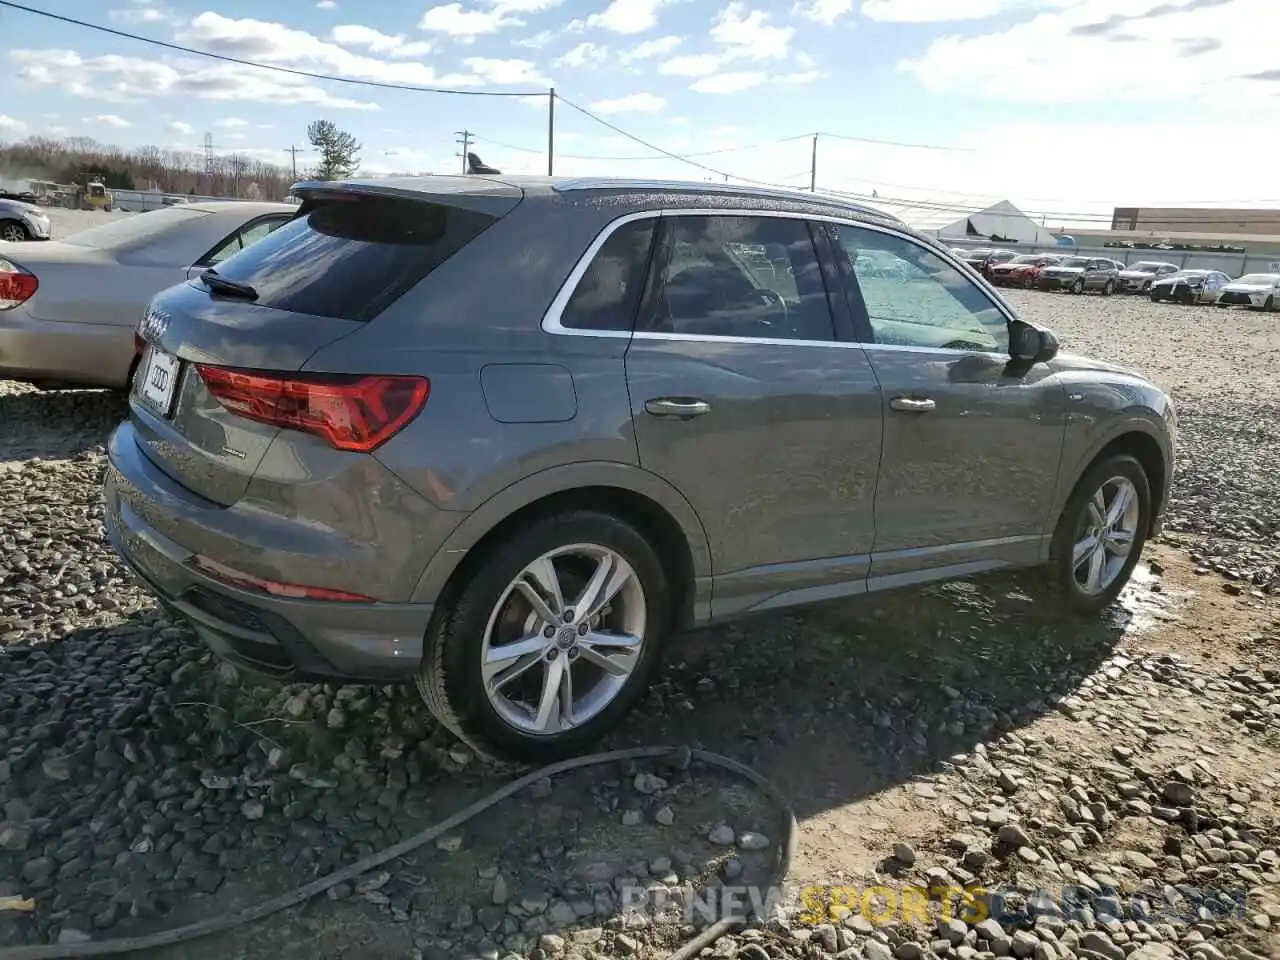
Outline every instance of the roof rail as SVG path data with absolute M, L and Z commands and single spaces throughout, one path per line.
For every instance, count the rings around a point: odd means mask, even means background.
M 718 193 L 755 196 L 824 203 L 856 211 L 867 216 L 902 224 L 902 219 L 884 210 L 854 202 L 837 194 L 745 184 L 637 178 L 579 177 L 560 180 L 552 185 L 556 192 L 617 189 L 630 190 L 664 190 L 697 193 Z

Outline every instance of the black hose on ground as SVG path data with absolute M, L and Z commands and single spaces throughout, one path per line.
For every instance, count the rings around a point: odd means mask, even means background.
M 68 958 L 116 956 L 193 940 L 250 923 L 300 904 L 324 892 L 417 849 L 465 823 L 539 780 L 587 767 L 627 761 L 659 759 L 677 754 L 681 748 L 663 746 L 630 748 L 576 757 L 535 770 L 505 785 L 444 820 L 408 838 L 312 882 L 258 904 L 178 928 L 140 936 L 75 944 L 51 944 L 0 949 L 0 960 L 64 960 Z M 780 886 L 790 869 L 798 839 L 798 826 L 791 805 L 779 789 L 762 775 L 735 760 L 706 750 L 690 749 L 689 758 L 741 775 L 764 793 L 784 811 L 783 838 L 775 848 L 776 861 L 765 886 L 769 888 Z M 724 918 L 706 928 L 673 954 L 670 960 L 688 960 L 729 931 L 744 924 L 750 917 L 746 914 Z

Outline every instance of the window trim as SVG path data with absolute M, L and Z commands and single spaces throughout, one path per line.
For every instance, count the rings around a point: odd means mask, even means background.
M 625 224 L 641 219 L 683 216 L 751 216 L 802 220 L 814 224 L 833 224 L 868 230 L 902 239 L 920 246 L 953 267 L 988 299 L 1008 323 L 1027 323 L 1016 316 L 987 282 L 946 248 L 928 243 L 904 229 L 896 229 L 889 225 L 832 215 L 732 207 L 698 207 L 694 208 L 665 208 L 636 211 L 616 217 L 601 229 L 577 261 L 544 314 L 540 324 L 541 331 L 554 335 L 673 342 L 678 341 L 820 347 L 956 355 L 979 355 L 1007 357 L 1007 353 L 871 343 L 859 328 L 857 312 L 846 302 L 855 340 L 840 339 L 823 341 L 675 333 L 583 330 L 564 327 L 560 321 L 562 313 L 596 255 L 613 232 Z M 828 240 L 827 246 L 814 242 L 820 264 L 825 256 L 832 256 L 829 231 L 820 231 Z M 836 336 L 843 336 L 841 312 L 831 303 Z M 836 271 L 840 271 L 839 264 L 832 264 Z
M 212 265 L 211 257 L 231 239 L 240 236 L 244 231 L 260 224 L 265 221 L 278 219 L 282 225 L 292 219 L 293 214 L 286 212 L 263 214 L 249 220 L 229 232 L 192 263 L 191 267 L 203 267 Z M 245 249 L 242 242 L 240 249 Z

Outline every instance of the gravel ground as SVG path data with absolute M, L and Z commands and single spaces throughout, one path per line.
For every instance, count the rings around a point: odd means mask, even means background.
M 1276 321 L 1263 315 L 1013 291 L 1010 301 L 1060 334 L 1066 348 L 1130 364 L 1173 390 L 1183 424 L 1170 530 L 1108 621 L 1086 628 L 1045 618 L 1029 578 L 984 580 L 757 619 L 680 639 L 657 686 L 613 744 L 682 742 L 733 755 L 785 787 L 802 826 L 791 883 L 867 889 L 981 885 L 990 917 L 900 918 L 881 924 L 838 910 L 815 925 L 793 912 L 719 941 L 708 956 L 750 958 L 1194 960 L 1280 956 L 1280 671 L 1275 667 L 1279 478 L 1272 413 L 1279 394 Z M 32 912 L 0 909 L 0 945 L 110 938 L 168 928 L 260 900 L 322 875 L 456 811 L 503 781 L 436 729 L 410 691 L 255 683 L 212 657 L 129 581 L 100 538 L 103 440 L 124 406 L 102 392 L 43 393 L 0 381 L 0 810 L 0 895 L 32 898 Z M 711 884 L 758 884 L 781 837 L 778 813 L 750 789 L 710 769 L 681 761 L 570 774 L 528 790 L 439 842 L 298 909 L 199 945 L 151 952 L 152 960 L 192 954 L 258 958 L 664 957 L 691 932 L 678 919 L 627 917 L 620 891 L 642 884 L 654 900 Z M 1011 890 L 1075 890 L 1074 905 L 1021 909 Z M 1150 890 L 1146 912 L 1130 894 Z

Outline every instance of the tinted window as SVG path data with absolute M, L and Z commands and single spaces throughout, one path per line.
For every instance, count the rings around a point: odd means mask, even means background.
M 286 219 L 277 217 L 259 221 L 248 226 L 232 235 L 212 252 L 199 262 L 217 264 L 229 258 L 236 253 L 263 238 L 286 222 Z
M 636 329 L 679 334 L 807 340 L 834 340 L 832 319 L 809 228 L 804 221 L 790 218 L 738 216 L 674 216 L 663 219 L 663 232 L 644 316 Z
M 596 254 L 574 291 L 561 315 L 561 324 L 569 329 L 631 331 L 647 267 L 656 218 L 645 218 L 622 225 L 611 234 Z
M 842 224 L 832 227 L 837 239 L 837 251 L 843 251 L 866 309 L 874 342 L 893 345 L 976 350 L 1004 353 L 1008 350 L 1007 320 L 992 300 L 963 273 L 921 245 L 898 236 Z M 865 274 L 858 265 L 869 257 L 894 259 L 897 269 L 892 273 Z
M 495 221 L 491 216 L 434 203 L 400 199 L 361 197 L 357 199 L 306 201 L 295 218 L 217 266 L 218 274 L 253 287 L 258 295 L 256 304 L 288 311 L 360 321 L 373 318 Z

